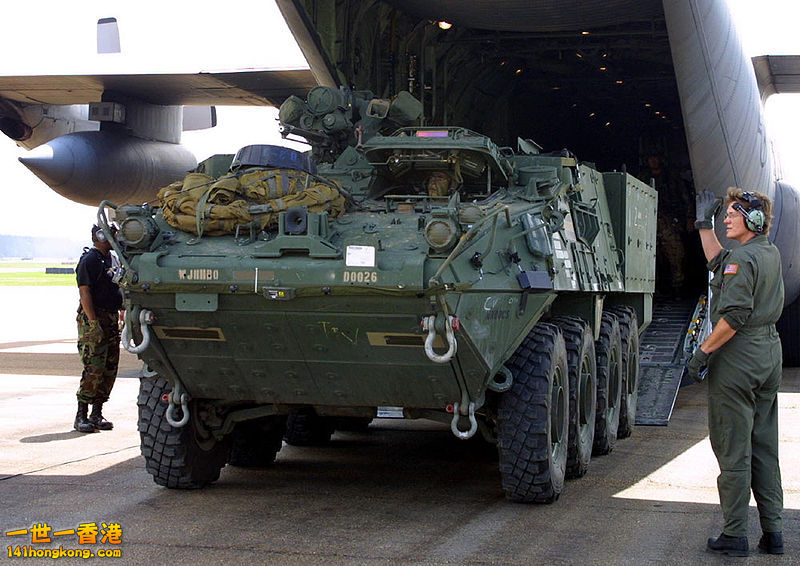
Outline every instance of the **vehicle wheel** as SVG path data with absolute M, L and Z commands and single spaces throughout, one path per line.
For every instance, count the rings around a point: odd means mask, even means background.
M 282 441 L 286 426 L 286 416 L 272 416 L 238 423 L 231 434 L 231 449 L 228 463 L 234 466 L 258 468 L 267 467 L 275 461 L 276 455 L 282 446 Z
M 566 473 L 566 478 L 578 478 L 585 475 L 592 455 L 596 416 L 597 390 L 596 362 L 593 335 L 587 323 L 578 317 L 557 317 L 550 321 L 560 327 L 565 340 L 569 381 L 569 434 Z
M 603 312 L 599 337 L 595 344 L 597 367 L 597 401 L 596 420 L 593 455 L 600 455 L 611 453 L 616 441 L 619 422 L 621 398 L 622 376 L 621 349 L 621 340 L 618 320 L 614 314 Z
M 229 446 L 227 439 L 219 441 L 206 432 L 197 419 L 200 402 L 196 400 L 189 401 L 190 419 L 186 425 L 180 428 L 174 428 L 167 422 L 166 415 L 168 404 L 162 400 L 162 396 L 171 391 L 172 387 L 168 381 L 161 377 L 141 378 L 138 400 L 138 428 L 141 440 L 141 450 L 146 462 L 146 468 L 157 484 L 170 488 L 187 489 L 200 488 L 217 480 L 228 456 Z
M 317 415 L 313 408 L 305 407 L 290 412 L 287 419 L 284 440 L 289 444 L 295 446 L 321 446 L 329 443 L 332 434 L 334 429 L 329 419 Z
M 639 362 L 639 345 L 638 322 L 636 311 L 631 306 L 617 306 L 608 310 L 617 316 L 620 328 L 621 344 L 622 381 L 619 423 L 617 438 L 626 438 L 632 435 L 635 424 L 638 395 L 640 369 Z
M 511 389 L 501 395 L 498 414 L 498 447 L 501 478 L 506 497 L 512 501 L 549 503 L 557 500 L 563 488 L 566 467 L 569 415 L 569 383 L 566 348 L 560 329 L 552 324 L 538 323 L 505 365 L 511 370 L 514 380 Z

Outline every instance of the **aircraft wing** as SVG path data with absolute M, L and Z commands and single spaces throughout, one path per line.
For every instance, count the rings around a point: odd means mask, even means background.
M 303 95 L 317 84 L 273 4 L 261 2 L 191 24 L 185 23 L 181 10 L 158 10 L 157 17 L 130 6 L 114 6 L 115 16 L 96 19 L 58 5 L 42 19 L 37 49 L 17 54 L 13 49 L 28 43 L 29 35 L 19 26 L 8 30 L 1 41 L 13 55 L 4 59 L 0 73 L 0 132 L 31 152 L 19 160 L 55 191 L 77 202 L 96 205 L 103 200 L 137 202 L 151 200 L 158 188 L 182 177 L 196 166 L 196 157 L 180 143 L 182 131 L 210 128 L 216 124 L 215 105 L 278 106 L 292 94 Z M 218 46 L 208 39 L 223 30 L 235 30 L 238 39 Z M 96 54 L 89 38 L 96 21 Z M 174 34 L 175 29 L 192 28 L 192 34 Z M 128 45 L 123 50 L 119 30 Z M 250 16 L 243 21 L 240 15 L 245 12 Z
M 100 101 L 104 92 L 112 92 L 116 95 L 158 105 L 270 105 L 277 106 L 291 94 L 303 95 L 316 84 L 309 69 L 295 70 L 263 70 L 211 73 L 185 74 L 89 75 L 5 76 L 0 78 L 0 99 L 6 99 L 25 104 L 49 104 L 60 105 L 83 104 Z
M 150 199 L 158 188 L 180 178 L 197 164 L 194 156 L 179 144 L 181 131 L 214 126 L 215 120 L 214 105 L 278 105 L 292 94 L 302 95 L 317 84 L 309 69 L 290 69 L 286 70 L 252 70 L 187 74 L 44 75 L 38 76 L 0 76 L 0 131 L 27 149 L 48 145 L 20 160 L 55 191 L 77 202 L 96 204 L 105 199 L 121 202 L 141 202 Z M 184 113 L 183 106 L 190 106 L 195 112 Z
M 800 55 L 765 55 L 752 58 L 762 100 L 766 100 L 771 94 L 792 93 L 800 93 Z

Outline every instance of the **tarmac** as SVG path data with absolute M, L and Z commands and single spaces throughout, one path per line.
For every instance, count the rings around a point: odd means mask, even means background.
M 715 483 L 718 470 L 707 436 L 707 397 L 704 385 L 682 387 L 669 426 L 636 428 L 631 438 L 619 441 L 612 454 L 593 459 L 586 477 L 568 482 L 560 499 L 551 505 L 521 505 L 504 501 L 495 456 L 486 444 L 454 439 L 447 427 L 431 422 L 377 419 L 365 433 L 336 432 L 329 447 L 316 448 L 283 447 L 274 466 L 266 469 L 223 468 L 219 481 L 204 490 L 176 491 L 155 486 L 139 453 L 136 403 L 139 361 L 123 351 L 120 375 L 104 414 L 115 423 L 114 431 L 80 435 L 72 429 L 80 368 L 75 343 L 76 289 L 67 287 L 0 287 L 0 473 L 2 563 L 52 564 L 44 551 L 82 552 L 119 551 L 121 556 L 103 559 L 112 564 L 162 564 L 202 566 L 208 564 L 598 564 L 797 564 L 800 556 L 800 369 L 786 369 L 779 397 L 781 456 L 785 502 L 784 529 L 787 551 L 783 557 L 757 554 L 755 547 L 760 535 L 755 505 L 751 501 L 750 530 L 751 557 L 732 559 L 705 552 L 706 538 L 720 533 L 721 519 Z M 88 524 L 98 528 L 97 542 L 81 542 L 76 531 Z M 50 542 L 34 542 L 36 525 L 49 527 Z M 57 564 L 86 564 L 85 560 L 62 555 Z M 14 557 L 16 550 L 36 553 L 35 558 Z M 119 525 L 119 544 L 107 537 Z

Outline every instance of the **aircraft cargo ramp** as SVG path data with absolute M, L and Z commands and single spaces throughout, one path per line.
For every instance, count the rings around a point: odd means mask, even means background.
M 636 420 L 636 425 L 667 425 L 671 416 L 684 371 L 685 362 L 684 345 L 687 329 L 694 313 L 697 302 L 691 299 L 661 299 L 654 301 L 652 322 L 642 336 L 640 350 L 640 381 Z

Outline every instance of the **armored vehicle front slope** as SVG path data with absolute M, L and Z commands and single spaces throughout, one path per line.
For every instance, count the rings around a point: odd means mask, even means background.
M 567 153 L 543 156 L 531 142 L 521 142 L 519 151 L 498 147 L 484 136 L 462 128 L 408 127 L 416 117 L 409 97 L 398 98 L 401 107 L 360 94 L 325 91 L 334 101 L 319 115 L 326 98 L 318 91 L 316 107 L 294 99 L 285 130 L 306 135 L 315 145 L 314 160 L 286 148 L 254 145 L 239 152 L 229 171 L 218 178 L 196 173 L 162 191 L 160 207 L 121 205 L 115 211 L 126 301 L 126 345 L 144 360 L 149 371 L 139 397 L 142 452 L 157 483 L 171 487 L 199 487 L 217 479 L 224 464 L 265 465 L 273 461 L 283 438 L 294 444 L 324 443 L 336 428 L 364 426 L 385 406 L 408 417 L 446 421 L 459 439 L 480 433 L 498 446 L 503 489 L 511 500 L 549 502 L 559 497 L 565 476 L 583 476 L 592 455 L 610 452 L 617 438 L 630 434 L 636 406 L 639 333 L 650 321 L 654 271 L 656 192 L 625 173 L 601 173 Z M 98 216 L 105 229 L 106 219 L 107 202 Z

